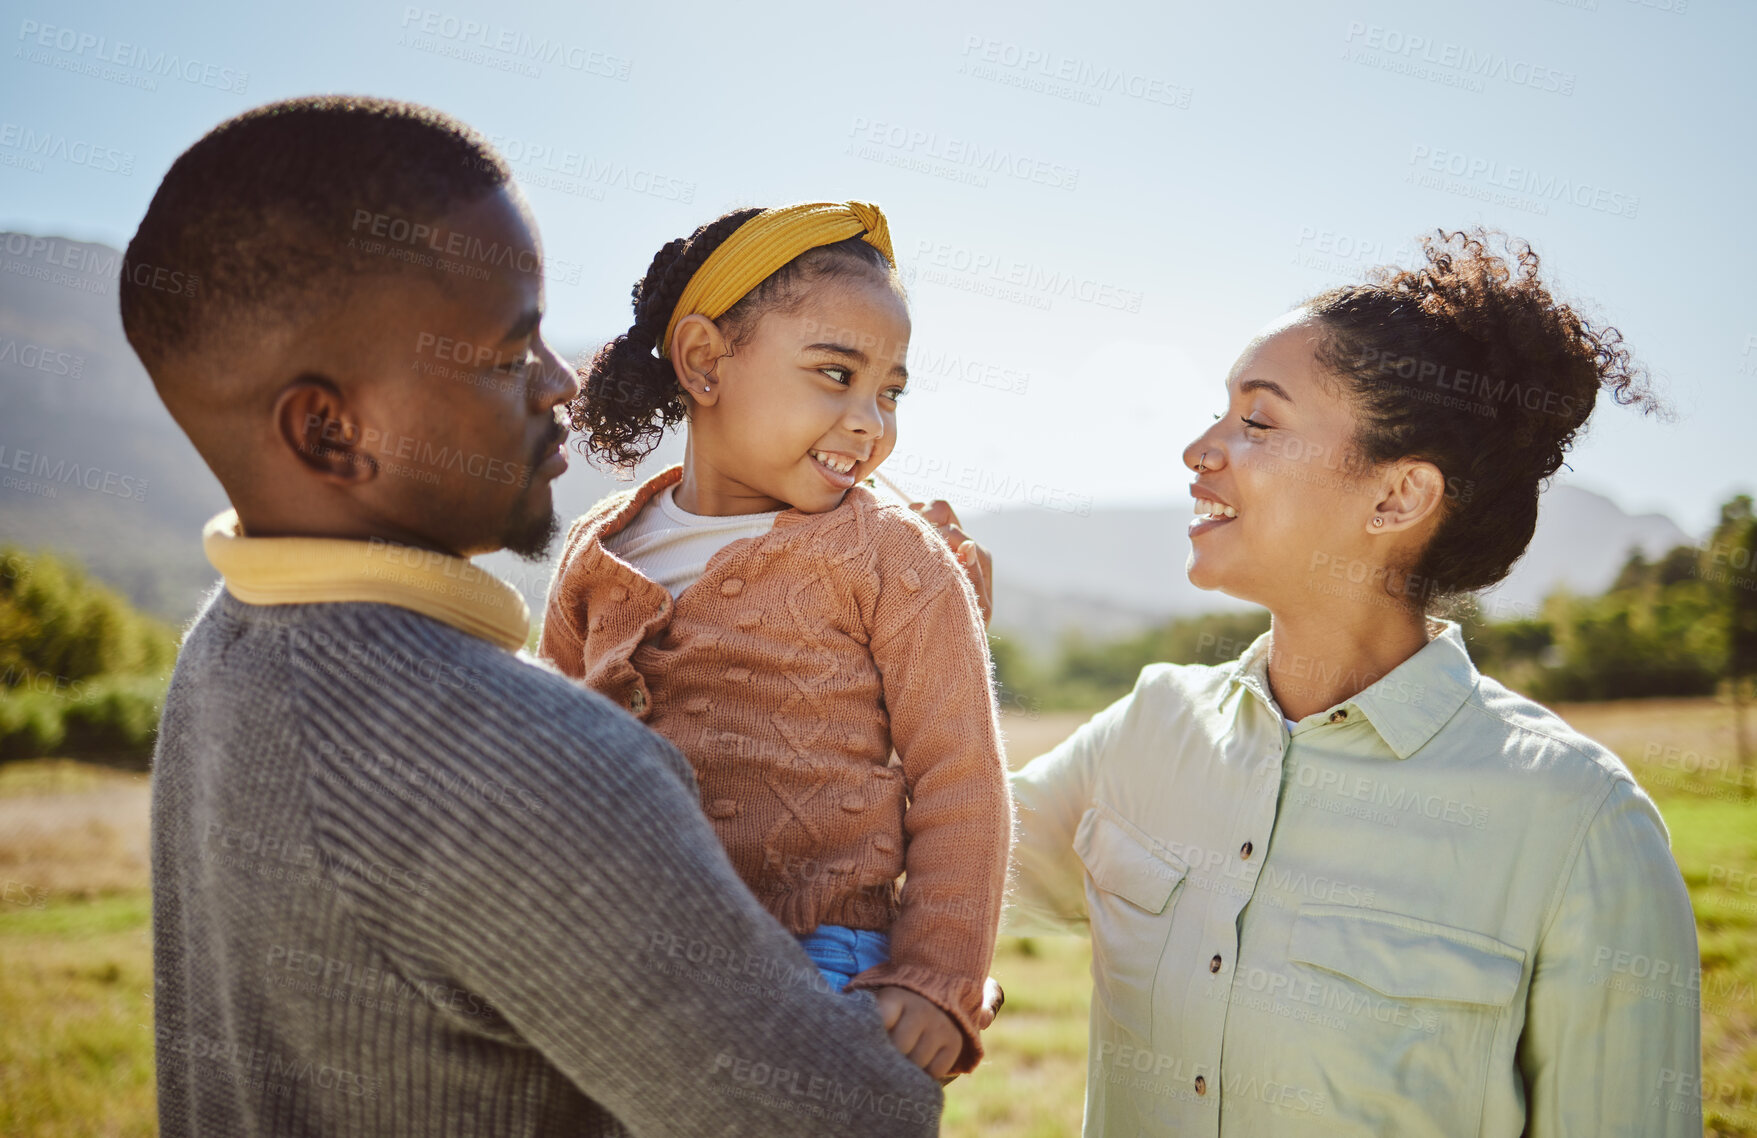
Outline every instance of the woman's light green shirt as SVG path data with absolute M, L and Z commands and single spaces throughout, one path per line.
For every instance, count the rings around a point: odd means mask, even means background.
M 1149 665 L 1131 692 L 1011 778 L 1020 824 L 1005 931 L 1089 933 L 1094 956 L 1085 1134 L 1286 1135 L 1700 1136 L 1700 975 L 1692 911 L 1660 815 L 1615 754 L 1473 668 L 1456 624 L 1436 621 L 1427 646 L 1359 695 L 1302 720 L 1290 735 L 1266 683 L 1267 633 L 1226 666 Z

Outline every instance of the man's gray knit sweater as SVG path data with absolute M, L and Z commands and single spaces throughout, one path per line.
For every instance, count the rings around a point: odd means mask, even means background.
M 186 638 L 169 691 L 153 768 L 152 837 L 158 1086 L 162 1135 L 799 1135 L 934 1134 L 943 1099 L 938 1084 L 890 1046 L 870 993 L 831 994 L 798 945 L 748 894 L 702 815 L 683 755 L 608 701 L 541 666 L 421 614 L 378 603 L 248 606 L 219 589 Z

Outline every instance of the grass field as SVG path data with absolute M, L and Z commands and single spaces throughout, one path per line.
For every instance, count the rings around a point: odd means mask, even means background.
M 153 1133 L 149 915 L 145 854 L 146 779 L 64 762 L 0 765 L 0 1025 L 0 1134 L 32 1138 L 149 1135 Z M 1728 710 L 1705 699 L 1566 706 L 1557 709 L 1575 726 L 1617 750 L 1660 804 L 1695 905 L 1701 945 L 1706 1132 L 1712 1135 L 1757 1137 L 1757 800 L 1744 798 L 1731 767 L 1733 740 Z M 1004 939 L 993 970 L 1009 992 L 1005 1012 L 987 1039 L 989 1057 L 980 1071 L 949 1086 L 943 1133 L 1021 1138 L 1077 1134 L 1083 1096 L 1089 956 L 1086 942 L 1071 938 Z M 1046 750 L 1081 721 L 1080 715 L 1008 719 L 1009 752 L 1020 762 Z

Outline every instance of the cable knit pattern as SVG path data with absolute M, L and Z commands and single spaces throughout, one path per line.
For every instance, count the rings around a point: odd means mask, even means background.
M 682 465 L 671 466 L 635 488 L 610 496 L 573 524 L 549 596 L 539 654 L 628 709 L 677 745 L 693 764 L 703 807 L 739 874 L 764 906 L 795 934 L 827 923 L 891 933 L 892 960 L 855 977 L 853 987 L 901 986 L 917 992 L 954 1016 L 967 1040 L 955 1071 L 971 1070 L 982 1056 L 975 1020 L 994 947 L 1013 821 L 986 638 L 974 590 L 947 545 L 918 514 L 856 485 L 836 509 L 816 514 L 786 509 L 768 533 L 729 542 L 677 599 L 602 546 L 658 493 L 682 479 Z
M 806 1138 L 935 1134 L 943 1097 L 931 1078 L 891 1047 L 872 999 L 827 995 L 804 951 L 747 896 L 698 809 L 685 756 L 601 698 L 536 663 L 421 613 L 388 603 L 245 604 L 218 590 L 185 638 L 168 693 L 152 771 L 153 999 L 160 1134 L 167 1138 L 568 1138 L 625 1136 Z

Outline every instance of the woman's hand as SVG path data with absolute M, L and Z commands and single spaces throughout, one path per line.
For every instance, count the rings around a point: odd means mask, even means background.
M 940 498 L 929 503 L 911 502 L 908 507 L 917 511 L 932 524 L 958 557 L 975 590 L 985 625 L 991 620 L 993 608 L 992 577 L 992 555 L 962 531 L 957 517 L 949 503 Z
M 1000 984 L 991 976 L 985 979 L 983 1002 L 977 1016 L 978 1030 L 986 1030 L 994 1021 L 1005 999 L 1004 992 Z

